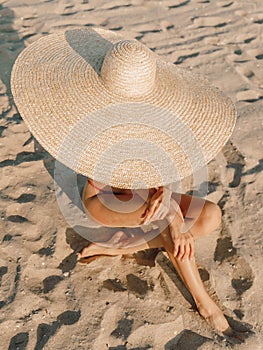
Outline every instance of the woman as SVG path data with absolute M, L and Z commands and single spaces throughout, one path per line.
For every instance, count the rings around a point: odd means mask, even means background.
M 200 313 L 212 327 L 221 332 L 230 332 L 230 327 L 222 312 L 208 295 L 201 281 L 194 258 L 194 239 L 212 233 L 221 223 L 221 212 L 218 206 L 204 199 L 170 192 L 166 186 L 198 172 L 216 156 L 232 134 L 236 119 L 236 110 L 231 100 L 225 96 L 205 79 L 165 61 L 137 40 L 124 38 L 121 34 L 98 28 L 80 28 L 52 34 L 39 39 L 21 52 L 12 70 L 11 87 L 15 102 L 24 120 L 33 134 L 48 152 L 73 171 L 89 178 L 82 199 L 88 214 L 96 225 L 119 228 L 104 245 L 92 244 L 81 251 L 80 258 L 102 255 L 119 255 L 153 247 L 163 247 L 192 295 Z M 154 230 L 134 235 L 121 231 L 120 227 L 135 228 L 148 226 Z M 155 223 L 165 223 L 159 235 L 155 229 Z
M 174 209 L 178 210 L 177 214 L 167 227 L 159 235 L 148 241 L 147 236 L 144 236 L 145 243 L 137 246 L 135 244 L 139 237 L 127 237 L 124 232 L 118 230 L 108 243 L 114 243 L 114 247 L 106 247 L 93 243 L 87 247 L 83 248 L 79 255 L 80 261 L 85 262 L 90 262 L 84 257 L 92 257 L 102 255 L 114 255 L 129 254 L 149 248 L 159 248 L 164 247 L 171 261 L 193 297 L 199 312 L 214 329 L 223 332 L 230 331 L 229 325 L 223 313 L 207 293 L 201 280 L 194 258 L 194 241 L 198 238 L 209 234 L 215 230 L 221 223 L 221 209 L 214 203 L 204 199 L 188 195 L 181 194 L 172 192 L 171 197 L 171 207 L 167 213 L 166 218 L 170 222 L 170 216 L 174 214 Z M 162 205 L 164 190 L 162 186 L 157 189 L 150 189 L 147 199 L 136 211 L 131 211 L 128 215 L 110 210 L 104 203 L 109 203 L 112 196 L 116 196 L 120 201 L 130 201 L 132 194 L 131 190 L 111 187 L 89 179 L 84 189 L 82 197 L 83 202 L 86 208 L 95 220 L 104 226 L 115 227 L 136 227 L 148 222 L 153 218 L 158 218 L 158 210 Z M 134 193 L 135 198 L 137 196 L 138 203 L 141 203 L 141 194 Z M 184 223 L 184 229 L 185 233 L 180 233 L 180 229 Z M 191 226 L 191 230 L 187 230 L 187 226 Z M 128 246 L 132 243 L 132 247 Z

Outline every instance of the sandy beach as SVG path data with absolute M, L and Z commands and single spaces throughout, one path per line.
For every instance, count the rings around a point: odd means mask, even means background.
M 0 348 L 4 350 L 39 350 L 44 349 L 63 350 L 189 350 L 202 349 L 213 350 L 229 348 L 244 350 L 261 350 L 263 341 L 262 331 L 263 311 L 262 233 L 263 221 L 263 140 L 262 136 L 263 114 L 263 2 L 259 0 L 251 2 L 243 0 L 129 0 L 44 0 L 36 1 L 0 0 L 0 180 L 0 310 Z M 133 256 L 103 257 L 87 265 L 78 265 L 76 252 L 85 245 L 85 240 L 70 227 L 60 211 L 55 195 L 53 175 L 55 161 L 33 137 L 15 107 L 10 89 L 10 75 L 13 63 L 21 50 L 44 35 L 80 26 L 89 27 L 101 27 L 128 34 L 145 44 L 167 61 L 201 74 L 231 97 L 237 107 L 238 117 L 235 129 L 229 141 L 209 165 L 208 199 L 218 204 L 223 212 L 222 226 L 209 236 L 196 241 L 197 261 L 202 279 L 210 294 L 236 327 L 251 327 L 254 333 L 243 344 L 231 345 L 220 335 L 213 331 L 196 311 L 191 298 L 164 252 L 155 250 L 141 252 Z M 185 191 L 192 191 L 191 187 L 186 180 Z

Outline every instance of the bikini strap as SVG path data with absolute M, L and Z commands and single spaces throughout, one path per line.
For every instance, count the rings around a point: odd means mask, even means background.
M 94 188 L 100 191 L 108 193 L 107 192 L 109 191 L 106 191 L 98 187 L 91 182 L 89 178 L 88 181 L 88 183 Z

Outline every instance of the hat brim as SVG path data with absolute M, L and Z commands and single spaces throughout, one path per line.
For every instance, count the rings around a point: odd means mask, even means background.
M 140 97 L 128 98 L 106 88 L 100 78 L 100 69 L 106 53 L 114 43 L 124 39 L 121 35 L 107 30 L 106 29 L 75 29 L 49 35 L 38 40 L 21 52 L 14 65 L 11 77 L 11 87 L 15 102 L 22 117 L 33 135 L 51 155 L 76 172 L 120 188 L 135 188 L 134 181 L 139 178 L 146 188 L 159 186 L 174 182 L 188 176 L 214 158 L 231 136 L 236 122 L 236 109 L 231 100 L 204 78 L 162 60 L 156 55 L 157 70 L 155 87 L 150 93 Z M 147 140 L 147 144 L 132 143 L 128 151 L 129 159 L 125 162 L 125 153 L 121 147 L 127 147 L 127 141 L 131 139 L 138 140 Z M 152 153 L 156 147 L 161 151 L 155 155 L 156 164 L 160 161 L 160 170 L 152 165 Z M 121 141 L 118 151 L 117 145 L 105 158 L 98 157 L 113 145 Z M 104 162 L 98 171 L 97 164 L 102 158 Z M 176 170 L 171 171 L 171 160 Z M 162 152 L 168 155 L 168 160 L 162 156 Z M 138 148 L 141 144 L 141 151 L 138 155 Z M 90 134 L 97 137 L 84 137 Z M 138 159 L 141 153 L 143 157 Z

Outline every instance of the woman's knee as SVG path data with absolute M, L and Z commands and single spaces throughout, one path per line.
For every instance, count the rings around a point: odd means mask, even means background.
M 206 201 L 201 214 L 200 221 L 204 234 L 210 234 L 220 226 L 222 221 L 222 212 L 220 207 L 216 204 L 210 201 L 206 200 Z

